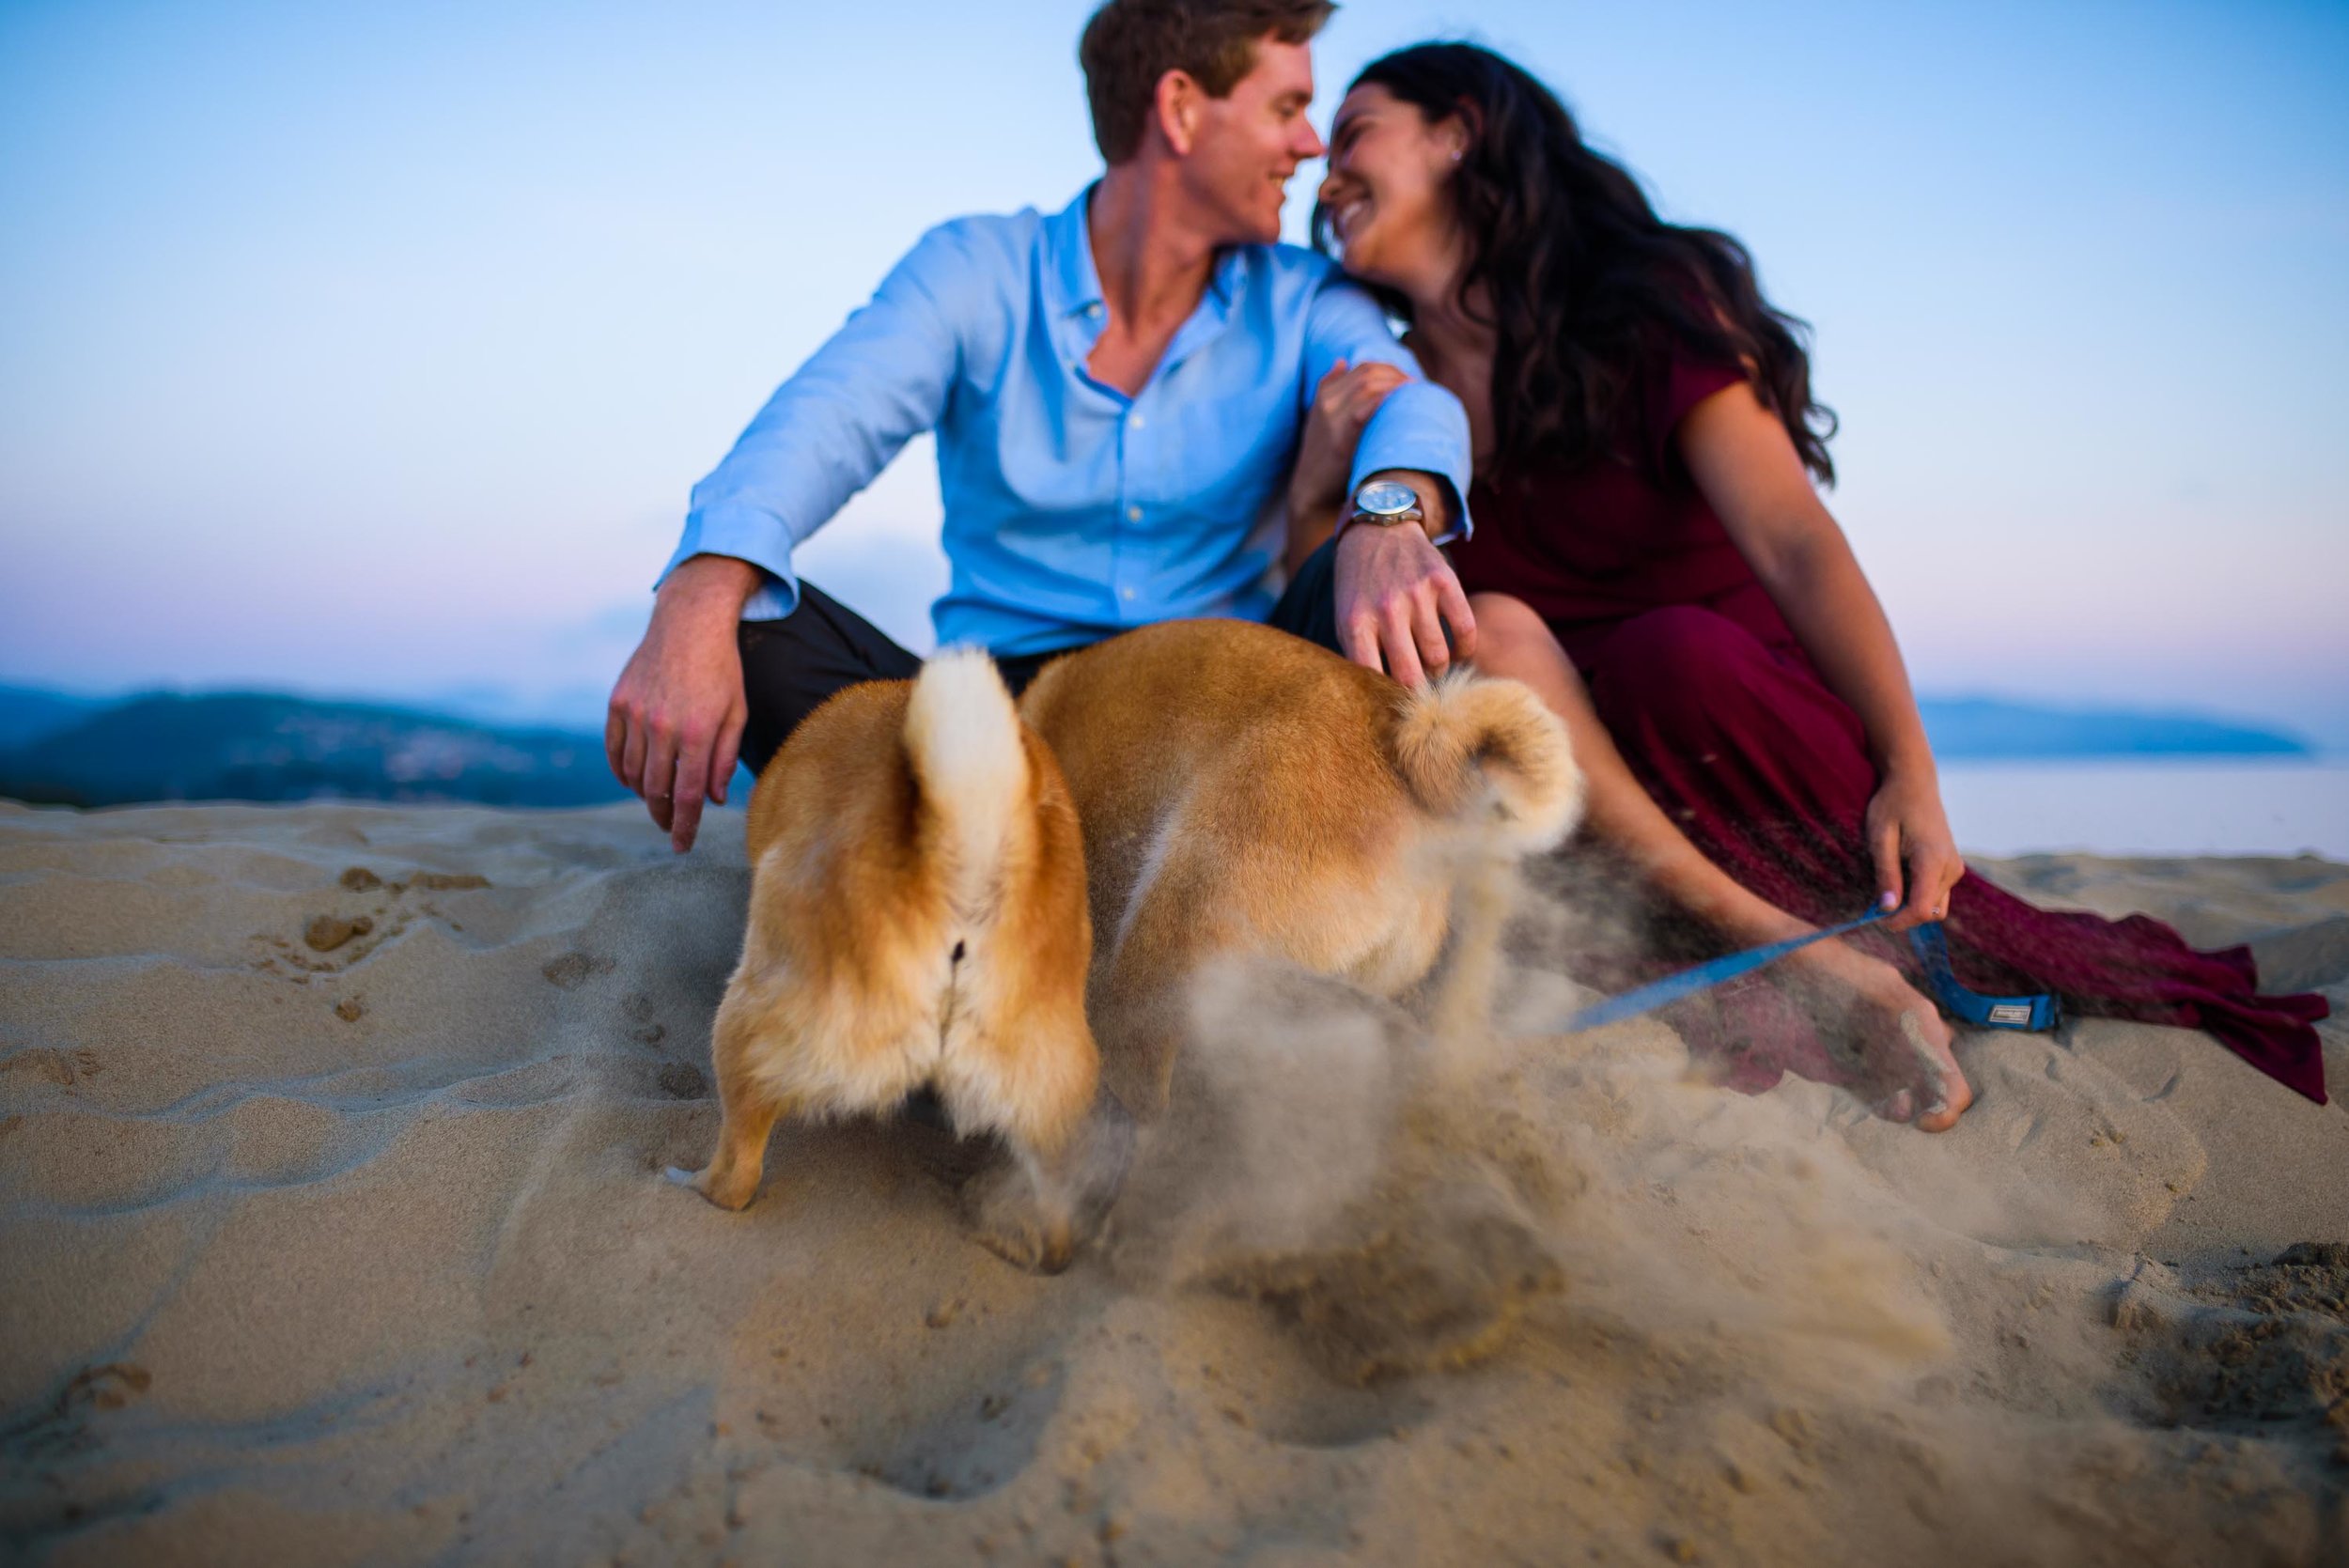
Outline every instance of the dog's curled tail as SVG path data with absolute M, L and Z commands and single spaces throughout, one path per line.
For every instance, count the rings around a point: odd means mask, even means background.
M 1017 708 L 991 659 L 980 648 L 955 648 L 930 658 L 916 678 L 905 719 L 904 740 L 920 800 L 919 816 L 927 846 L 947 865 L 952 897 L 959 909 L 974 916 L 992 902 L 1004 856 L 1017 842 L 1030 797 L 1029 767 Z
M 1521 855 L 1546 850 L 1562 842 L 1579 818 L 1585 787 L 1563 725 L 1523 683 L 1455 671 L 1429 687 L 1406 692 L 1399 703 L 1391 742 L 1398 771 L 1420 804 L 1434 815 L 1491 829 L 1501 846 Z

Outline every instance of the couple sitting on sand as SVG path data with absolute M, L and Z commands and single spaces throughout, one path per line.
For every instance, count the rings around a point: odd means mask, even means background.
M 1741 1088 L 1846 1075 L 1818 1039 L 1822 995 L 1865 1057 L 1926 1042 L 1937 1075 L 1882 1108 L 1932 1131 L 1952 1126 L 1972 1098 L 1947 1026 L 1887 932 L 1943 920 L 1959 979 L 1986 992 L 2055 991 L 2072 1011 L 2204 1028 L 2279 1080 L 2321 1100 L 2320 998 L 2260 998 L 2247 950 L 2203 955 L 2155 922 L 2038 910 L 1966 871 L 1953 845 L 1925 734 L 1886 616 L 1812 482 L 1833 473 L 1797 323 L 1762 298 L 1747 252 L 1728 235 L 1662 223 L 1626 170 L 1589 148 L 1559 98 L 1517 66 L 1476 46 L 1421 44 L 1373 62 L 1346 90 L 1325 145 L 1311 124 L 1311 40 L 1335 8 L 1325 0 L 1109 0 L 1085 26 L 1080 52 L 1104 174 L 1059 213 L 962 218 L 930 230 L 849 320 L 772 398 L 699 487 L 645 638 L 614 690 L 607 737 L 614 768 L 682 851 L 739 759 L 759 769 L 804 715 L 847 684 L 911 676 L 921 661 L 793 572 L 791 552 L 922 430 L 936 430 L 952 586 L 933 611 L 940 642 L 989 648 L 1015 692 L 1054 655 L 1174 616 L 1259 618 L 1414 685 L 1460 661 L 1525 682 L 1563 719 L 1589 783 L 1587 835 L 1628 863 L 1659 902 L 1717 944 L 1745 947 L 1805 932 L 1879 900 L 1898 914 L 1674 1017 L 1699 1061 Z M 1284 186 L 1302 162 L 1328 155 L 1314 225 L 1327 256 L 1278 243 Z

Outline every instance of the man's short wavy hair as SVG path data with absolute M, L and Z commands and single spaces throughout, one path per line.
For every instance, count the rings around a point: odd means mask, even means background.
M 1192 77 L 1210 97 L 1224 98 L 1254 66 L 1256 42 L 1269 35 L 1283 43 L 1301 44 L 1314 38 L 1337 8 L 1330 0 L 1109 0 L 1089 19 L 1078 47 L 1097 145 L 1107 163 L 1119 164 L 1138 153 L 1154 105 L 1157 84 L 1168 70 L 1181 70 Z

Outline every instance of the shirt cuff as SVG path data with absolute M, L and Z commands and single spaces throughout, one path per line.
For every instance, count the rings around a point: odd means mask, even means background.
M 799 602 L 799 584 L 791 559 L 792 539 L 786 526 L 770 513 L 739 507 L 713 507 L 692 511 L 686 520 L 679 545 L 653 584 L 655 592 L 682 563 L 698 554 L 715 554 L 742 560 L 761 569 L 765 581 L 745 602 L 740 618 L 747 621 L 782 619 L 793 613 Z
M 1434 542 L 1440 544 L 1472 536 L 1473 524 L 1468 508 L 1469 471 L 1469 435 L 1465 412 L 1453 394 L 1433 383 L 1409 380 L 1390 393 L 1366 426 L 1360 440 L 1338 527 L 1343 530 L 1351 512 L 1351 499 L 1370 474 L 1393 469 L 1435 474 L 1451 484 L 1453 527 Z

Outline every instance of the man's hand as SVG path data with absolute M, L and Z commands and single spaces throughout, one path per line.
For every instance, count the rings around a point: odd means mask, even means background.
M 1406 524 L 1384 526 L 1359 522 L 1346 529 L 1336 545 L 1333 591 L 1340 645 L 1352 660 L 1374 670 L 1384 669 L 1406 686 L 1418 686 L 1445 672 L 1454 658 L 1470 659 L 1475 648 L 1475 626 L 1464 591 L 1445 557 L 1421 527 Z M 1414 487 L 1423 498 L 1440 487 L 1428 478 Z M 1450 626 L 1453 642 L 1448 648 L 1443 628 Z M 1441 527 L 1439 517 L 1431 514 L 1429 526 Z
M 606 732 L 607 758 L 619 782 L 644 798 L 653 820 L 670 834 L 674 850 L 682 854 L 694 842 L 706 800 L 723 804 L 747 716 L 737 629 L 742 605 L 758 582 L 756 568 L 728 557 L 703 555 L 680 565 L 661 589 L 646 634 L 624 669 L 610 700 Z

